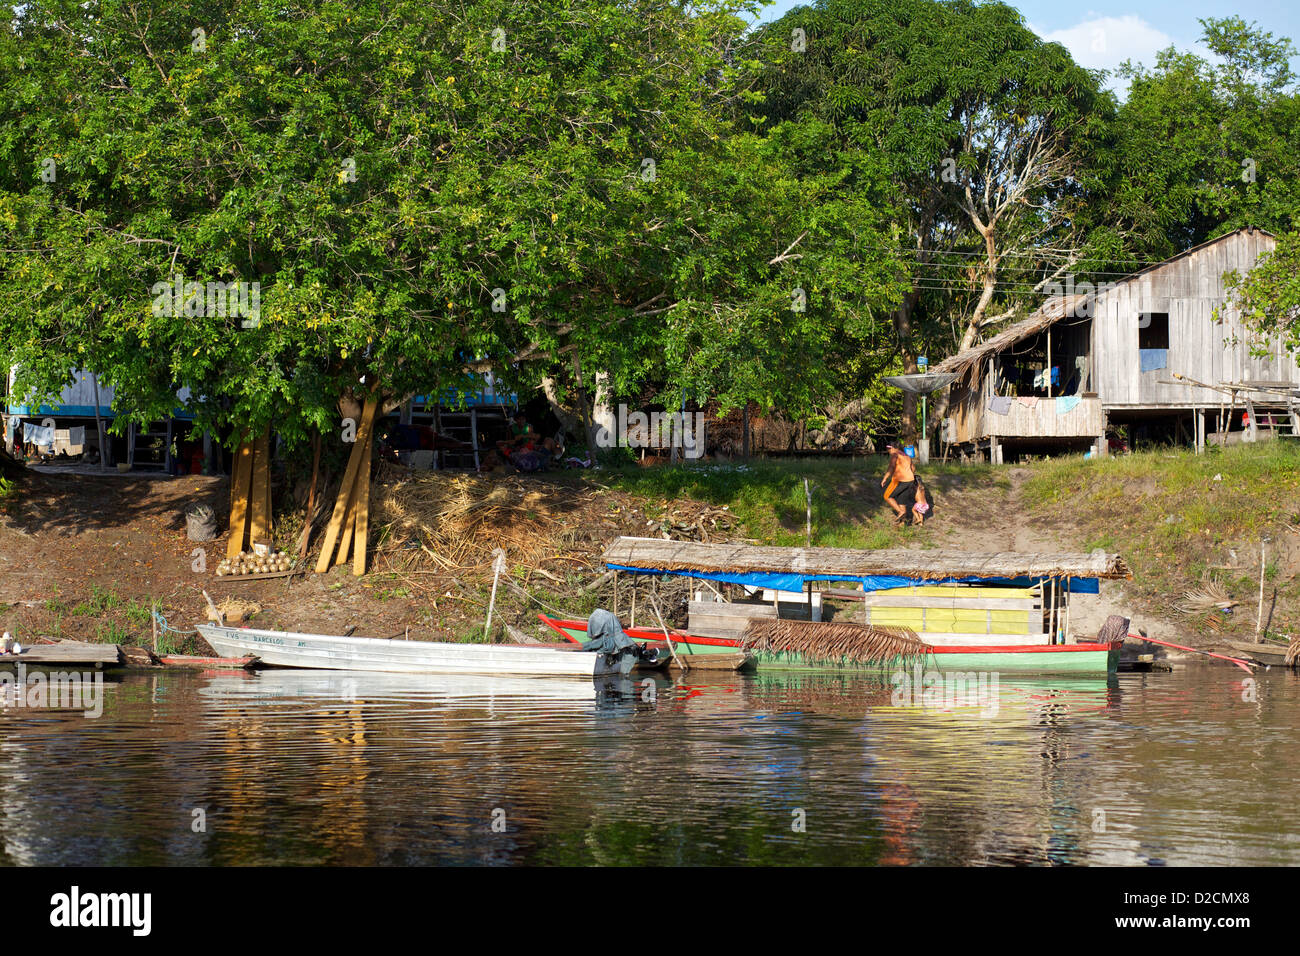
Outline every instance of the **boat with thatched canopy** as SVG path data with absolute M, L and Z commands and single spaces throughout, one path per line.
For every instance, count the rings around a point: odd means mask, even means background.
M 601 560 L 615 575 L 615 610 L 617 614 L 619 577 L 631 576 L 634 628 L 638 580 L 684 577 L 708 587 L 693 593 L 685 632 L 674 632 L 673 641 L 692 650 L 707 641 L 716 654 L 719 640 L 751 653 L 761 668 L 828 668 L 891 666 L 921 658 L 942 670 L 993 670 L 1038 673 L 1105 674 L 1116 669 L 1122 637 L 1076 640 L 1070 629 L 1070 594 L 1098 593 L 1101 580 L 1131 578 L 1131 570 L 1120 556 L 1098 550 L 1088 553 L 971 552 L 769 547 L 620 537 L 607 548 Z M 850 608 L 824 620 L 831 601 Z M 652 594 L 649 601 L 662 628 L 662 617 Z

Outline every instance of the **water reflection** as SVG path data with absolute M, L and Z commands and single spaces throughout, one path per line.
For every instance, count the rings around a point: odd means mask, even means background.
M 727 864 L 1297 863 L 1300 813 L 1286 797 L 1300 779 L 1291 733 L 1300 712 L 1300 684 L 1287 672 L 1261 674 L 1258 699 L 1247 703 L 1228 669 L 1190 668 L 1176 673 L 1101 679 L 1002 679 L 972 700 L 899 696 L 896 682 L 857 675 L 771 673 L 580 681 L 295 671 L 133 674 L 107 686 L 104 717 L 93 722 L 66 711 L 0 714 L 0 843 L 6 863 L 362 864 L 441 863 Z

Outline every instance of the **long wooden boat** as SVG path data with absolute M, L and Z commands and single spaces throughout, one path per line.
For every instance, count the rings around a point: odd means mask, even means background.
M 738 671 L 753 668 L 755 657 L 741 648 L 738 640 L 698 637 L 670 629 L 673 651 L 669 650 L 662 631 L 642 628 L 625 628 L 625 633 L 634 640 L 658 650 L 660 661 L 670 665 L 673 652 L 685 659 L 685 665 L 691 669 Z M 557 619 L 539 613 L 538 619 L 574 645 L 585 645 L 588 640 L 587 622 L 579 620 Z
M 926 665 L 942 671 L 990 671 L 1014 673 L 1088 675 L 1104 676 L 1117 670 L 1121 642 L 1108 643 L 1015 645 L 933 646 Z M 901 666 L 902 660 L 871 664 L 845 659 L 812 658 L 796 653 L 756 650 L 749 652 L 755 665 L 762 669 L 838 670 L 851 669 L 877 670 Z M 678 654 L 713 656 L 742 652 L 741 639 L 701 637 L 670 629 L 673 645 Z M 539 614 L 540 620 L 575 644 L 586 643 L 586 622 L 551 618 Z M 625 632 L 635 640 L 648 642 L 653 646 L 665 646 L 662 631 L 630 627 Z M 687 662 L 696 667 L 694 656 Z
M 575 652 L 562 647 L 431 642 L 297 633 L 200 623 L 196 629 L 218 654 L 224 657 L 256 656 L 262 665 L 282 667 L 412 673 L 485 674 L 590 678 L 608 675 L 627 675 L 635 664 L 635 656 Z

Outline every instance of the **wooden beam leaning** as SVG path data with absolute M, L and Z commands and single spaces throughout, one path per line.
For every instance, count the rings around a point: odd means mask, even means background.
M 269 542 L 271 525 L 270 514 L 269 445 L 269 429 L 253 442 L 252 467 L 252 476 L 250 498 L 249 547 L 258 542 Z
M 233 560 L 242 551 L 248 528 L 248 512 L 253 460 L 253 444 L 247 442 L 240 445 L 236 453 L 236 459 L 232 470 L 230 535 L 227 548 L 227 557 Z
M 372 397 L 366 401 L 354 444 L 335 505 L 333 515 L 327 528 L 326 535 L 316 567 L 317 573 L 325 573 L 330 567 L 334 550 L 339 539 L 345 517 L 354 494 L 356 481 L 364 457 L 368 468 L 370 440 L 373 425 L 379 405 L 378 397 Z
M 370 466 L 373 435 L 367 436 L 363 465 L 358 477 L 355 499 L 356 522 L 353 538 L 353 549 L 354 553 L 353 570 L 354 577 L 365 575 L 368 526 L 368 511 L 370 492 Z

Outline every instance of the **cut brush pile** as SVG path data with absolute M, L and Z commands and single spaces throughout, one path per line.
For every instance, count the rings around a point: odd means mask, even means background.
M 379 552 L 389 554 L 402 551 L 417 552 L 432 561 L 432 567 L 451 574 L 489 569 L 496 549 L 504 549 L 512 562 L 534 565 L 564 546 L 570 554 L 583 528 L 579 515 L 599 491 L 555 484 L 509 478 L 433 474 L 409 479 L 395 485 L 380 486 L 373 505 L 380 532 Z

